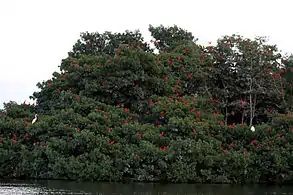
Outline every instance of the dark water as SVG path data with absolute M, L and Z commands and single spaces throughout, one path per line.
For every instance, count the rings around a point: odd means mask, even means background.
M 67 181 L 0 181 L 0 195 L 46 195 L 50 194 L 54 195 L 69 194 L 75 195 L 79 194 L 98 195 L 289 195 L 289 194 L 293 195 L 293 186 L 285 186 L 281 187 L 275 186 L 253 185 L 242 186 L 234 185 L 214 185 L 192 184 L 156 184 L 142 183 L 126 184 L 104 183 L 71 182 Z

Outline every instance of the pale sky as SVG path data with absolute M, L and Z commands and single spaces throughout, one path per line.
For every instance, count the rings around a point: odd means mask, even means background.
M 256 36 L 268 36 L 271 43 L 276 44 L 284 52 L 293 53 L 293 30 L 291 23 L 293 16 L 292 10 L 293 0 L 187 0 L 85 0 L 0 0 L 0 108 L 4 102 L 11 100 L 21 103 L 25 100 L 29 101 L 29 97 L 37 89 L 36 84 L 51 77 L 54 71 L 59 71 L 58 65 L 60 65 L 62 59 L 67 57 L 67 52 L 71 50 L 73 45 L 79 37 L 80 33 L 86 31 L 93 32 L 97 31 L 101 33 L 105 31 L 122 32 L 127 29 L 132 30 L 139 29 L 149 42 L 150 36 L 148 29 L 149 24 L 156 26 L 162 24 L 166 26 L 176 25 L 192 32 L 195 37 L 199 39 L 199 43 L 206 45 L 210 41 L 214 42 L 223 35 L 231 35 L 235 33 L 252 38 Z

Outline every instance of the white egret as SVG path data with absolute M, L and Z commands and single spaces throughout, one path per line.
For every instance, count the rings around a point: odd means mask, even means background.
M 38 114 L 35 114 L 35 118 L 32 120 L 32 124 L 36 123 L 38 120 Z

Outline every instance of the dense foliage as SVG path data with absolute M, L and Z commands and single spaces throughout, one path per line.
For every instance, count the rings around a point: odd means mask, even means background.
M 9 103 L 4 104 L 4 109 L 0 111 L 0 178 L 19 178 L 121 181 L 127 180 L 142 181 L 225 183 L 293 182 L 293 118 L 290 112 L 292 108 L 292 75 L 293 61 L 292 57 L 282 57 L 275 45 L 269 45 L 264 38 L 258 37 L 252 40 L 236 35 L 221 37 L 213 47 L 211 43 L 206 47 L 197 44 L 192 34 L 178 27 L 150 26 L 149 30 L 154 38 L 155 49 L 144 41 L 139 31 L 120 33 L 83 33 L 60 67 L 61 73 L 54 72 L 52 78 L 36 85 L 41 89 L 30 97 L 38 101 L 36 105 Z M 34 124 L 30 123 L 35 113 L 39 114 L 38 122 Z M 252 124 L 256 128 L 255 133 L 250 130 Z

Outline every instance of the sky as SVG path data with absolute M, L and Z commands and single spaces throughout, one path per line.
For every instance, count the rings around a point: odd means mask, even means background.
M 4 103 L 11 100 L 20 103 L 27 101 L 33 103 L 29 98 L 37 88 L 35 84 L 51 78 L 54 71 L 59 71 L 58 67 L 79 37 L 80 33 L 85 31 L 101 33 L 105 31 L 120 32 L 139 29 L 148 42 L 151 38 L 148 29 L 149 24 L 156 26 L 160 25 L 169 26 L 177 25 L 193 33 L 195 37 L 199 39 L 198 43 L 206 45 L 210 42 L 214 43 L 222 36 L 236 33 L 249 38 L 257 36 L 267 36 L 272 44 L 277 44 L 279 49 L 287 53 L 293 53 L 293 28 L 291 28 L 292 10 L 293 0 L 206 0 L 146 0 L 30 0 L 0 0 L 0 109 Z

